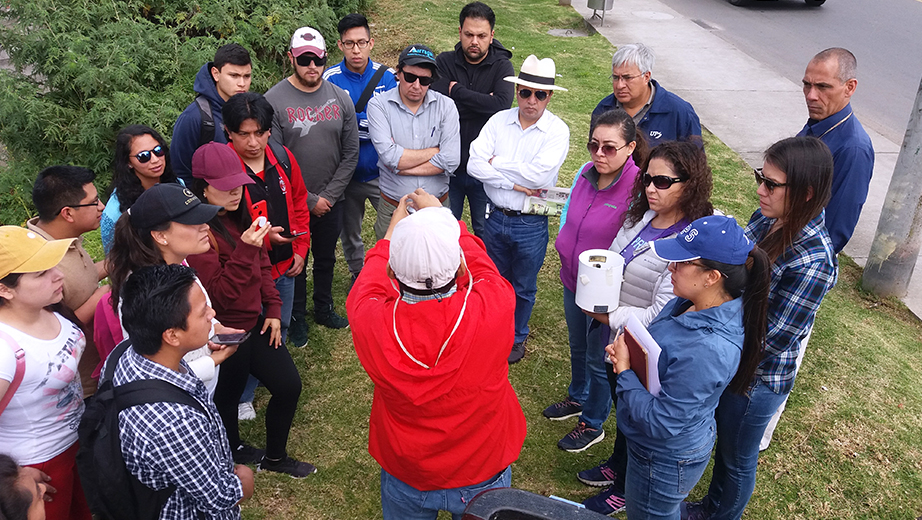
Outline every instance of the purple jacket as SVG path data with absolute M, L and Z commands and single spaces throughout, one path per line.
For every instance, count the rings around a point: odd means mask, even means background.
M 629 156 L 623 168 L 621 176 L 610 186 L 602 190 L 597 189 L 599 176 L 590 161 L 580 169 L 577 180 L 571 192 L 565 222 L 558 235 L 555 244 L 561 260 L 560 278 L 566 288 L 575 292 L 579 254 L 589 249 L 608 249 L 620 229 L 622 217 L 628 208 L 634 182 L 640 170 Z

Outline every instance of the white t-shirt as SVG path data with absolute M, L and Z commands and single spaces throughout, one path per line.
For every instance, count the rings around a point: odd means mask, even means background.
M 48 340 L 37 339 L 0 322 L 0 329 L 14 339 L 25 352 L 25 371 L 22 381 L 5 410 L 0 415 L 0 447 L 21 465 L 35 464 L 47 461 L 62 453 L 76 442 L 78 426 L 84 410 L 83 393 L 77 366 L 86 346 L 85 334 L 74 324 L 55 312 L 62 329 L 56 338 Z M 0 338 L 0 379 L 12 382 L 16 371 L 15 346 Z

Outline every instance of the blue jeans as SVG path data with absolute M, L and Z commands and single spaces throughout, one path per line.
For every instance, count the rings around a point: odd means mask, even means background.
M 575 303 L 575 294 L 564 286 L 563 291 L 563 306 L 568 329 L 571 363 L 571 382 L 568 389 L 569 396 L 583 406 L 580 420 L 586 423 L 590 428 L 599 429 L 608 417 L 612 403 L 611 393 L 607 378 L 604 358 L 605 353 L 600 334 L 601 327 L 595 324 L 595 320 L 584 313 Z
M 475 235 L 479 237 L 484 237 L 485 214 L 488 198 L 480 181 L 470 176 L 465 172 L 456 171 L 454 176 L 450 178 L 449 190 L 450 208 L 456 219 L 462 220 L 465 196 L 467 197 L 470 209 L 471 226 Z
M 680 505 L 701 478 L 709 462 L 716 432 L 711 428 L 710 435 L 702 445 L 688 450 L 672 451 L 652 450 L 628 439 L 628 462 L 625 492 L 627 518 L 633 520 L 680 520 Z
M 535 302 L 537 290 L 537 275 L 544 262 L 549 238 L 547 217 L 536 215 L 508 216 L 499 211 L 493 211 L 486 220 L 483 238 L 488 254 L 495 264 L 500 274 L 511 283 L 516 295 L 515 317 L 515 343 L 521 343 L 527 339 L 529 332 L 528 322 Z
M 479 493 L 490 489 L 511 487 L 511 466 L 486 481 L 470 486 L 443 490 L 421 491 L 405 483 L 382 469 L 380 480 L 383 520 L 436 520 L 439 510 L 450 511 L 453 520 L 461 520 L 464 510 L 473 498 Z
M 282 302 L 281 311 L 281 337 L 284 345 L 290 325 L 292 315 L 295 283 L 295 278 L 283 275 L 275 281 L 275 285 L 279 293 Z
M 704 505 L 712 512 L 711 520 L 740 520 L 754 490 L 760 443 L 764 430 L 775 412 L 787 397 L 787 393 L 778 395 L 758 379 L 746 395 L 741 396 L 726 390 L 721 398 L 716 413 L 718 429 L 718 438 L 712 479 Z

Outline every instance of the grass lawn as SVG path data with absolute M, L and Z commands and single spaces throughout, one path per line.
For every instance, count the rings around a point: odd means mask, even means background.
M 804 365 L 771 448 L 761 456 L 756 491 L 745 517 L 751 519 L 912 519 L 922 513 L 922 324 L 900 304 L 871 297 L 859 291 L 860 268 L 843 256 L 839 282 L 822 306 Z M 244 506 L 245 519 L 380 519 L 378 465 L 367 453 L 367 426 L 373 388 L 354 354 L 349 332 L 312 327 L 308 348 L 292 351 L 305 385 L 289 443 L 290 454 L 318 465 L 319 473 L 301 482 L 275 474 L 258 474 L 256 496 Z M 520 459 L 513 466 L 513 486 L 544 495 L 554 494 L 579 501 L 595 492 L 577 481 L 574 474 L 609 456 L 614 436 L 579 455 L 558 450 L 555 443 L 574 426 L 569 422 L 550 422 L 541 417 L 542 408 L 564 397 L 569 379 L 569 358 L 557 253 L 552 246 L 557 226 L 552 222 L 552 239 L 541 275 L 526 359 L 509 370 L 528 422 L 528 433 Z M 613 47 L 600 35 L 578 38 L 551 37 L 546 32 L 553 28 L 583 29 L 582 18 L 570 8 L 558 6 L 554 0 L 490 0 L 497 15 L 496 36 L 513 52 L 516 71 L 528 53 L 556 59 L 559 84 L 571 90 L 555 94 L 548 108 L 571 126 L 571 151 L 560 173 L 559 186 L 569 186 L 577 168 L 589 159 L 585 147 L 591 109 L 612 88 L 608 78 Z M 457 39 L 457 17 L 464 1 L 378 0 L 371 17 L 376 44 L 372 58 L 392 66 L 404 45 L 423 42 L 438 52 L 452 49 Z M 714 204 L 744 223 L 758 204 L 751 172 L 737 155 L 706 131 L 705 142 L 715 179 Z M 241 436 L 257 446 L 265 442 L 262 421 L 268 394 L 261 388 L 257 395 L 258 421 L 242 423 Z M 343 311 L 349 276 L 344 261 L 337 262 L 334 292 L 338 310 Z M 691 496 L 702 497 L 710 478 L 709 471 Z M 365 223 L 367 245 L 373 242 L 370 215 Z M 607 429 L 614 432 L 613 417 Z M 326 35 L 332 48 L 333 35 Z

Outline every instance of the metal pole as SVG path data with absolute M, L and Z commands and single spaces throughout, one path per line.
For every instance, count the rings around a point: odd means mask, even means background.
M 876 233 L 863 274 L 862 288 L 880 297 L 904 297 L 907 293 L 909 284 L 922 244 L 922 81 L 920 83 L 913 109 L 880 217 Z

